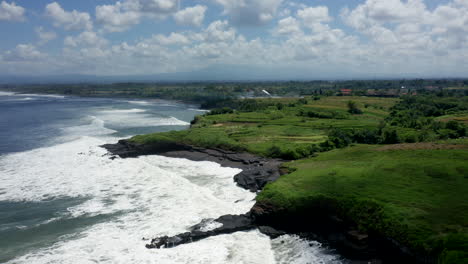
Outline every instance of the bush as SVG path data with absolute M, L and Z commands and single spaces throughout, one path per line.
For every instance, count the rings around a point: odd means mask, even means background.
M 401 142 L 400 138 L 396 129 L 388 129 L 383 131 L 382 139 L 382 143 L 385 144 L 396 144 Z
M 278 146 L 274 145 L 267 149 L 266 154 L 267 157 L 284 159 L 287 160 L 295 160 L 307 157 L 311 155 L 311 150 L 307 148 L 303 147 L 299 147 L 294 149 L 290 148 L 284 149 Z
M 222 108 L 218 108 L 214 109 L 207 113 L 205 114 L 208 115 L 214 115 L 225 114 L 229 114 L 234 112 L 234 110 L 228 107 L 224 107 Z
M 421 132 L 415 131 L 402 131 L 404 132 L 399 132 L 398 134 L 401 141 L 401 142 L 410 143 L 415 143 L 419 141 L 420 136 Z
M 356 102 L 352 101 L 348 101 L 348 112 L 352 114 L 362 114 L 362 112 L 357 106 Z
M 381 141 L 381 137 L 379 131 L 377 130 L 372 130 L 364 129 L 362 130 L 355 130 L 354 133 L 353 137 L 353 141 L 357 143 L 368 144 L 377 144 Z
M 457 136 L 458 137 L 462 137 L 466 136 L 466 127 L 462 124 L 456 121 L 452 120 L 448 122 L 447 122 L 445 126 L 445 128 L 456 132 Z
M 282 152 L 280 147 L 279 147 L 275 145 L 271 146 L 271 147 L 267 149 L 266 156 L 269 157 L 274 158 L 278 158 L 280 157 Z

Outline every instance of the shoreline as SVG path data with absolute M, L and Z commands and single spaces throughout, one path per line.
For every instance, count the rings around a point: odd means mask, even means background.
M 360 232 L 351 219 L 342 219 L 334 213 L 331 204 L 322 204 L 312 207 L 307 210 L 289 211 L 284 208 L 278 208 L 274 205 L 257 201 L 248 213 L 240 215 L 225 215 L 215 219 L 206 219 L 196 225 L 191 227 L 189 232 L 184 233 L 171 237 L 160 237 L 152 239 L 150 244 L 145 245 L 149 248 L 172 247 L 193 242 L 212 236 L 256 229 L 273 239 L 286 234 L 295 234 L 305 239 L 318 241 L 336 250 L 341 255 L 346 258 L 348 263 L 436 263 L 436 259 L 415 254 L 407 248 L 390 238 L 371 232 L 366 233 Z M 138 144 L 125 139 L 119 141 L 115 144 L 107 144 L 100 146 L 112 153 L 111 160 L 117 157 L 130 158 L 145 155 L 158 155 L 175 158 L 184 158 L 194 161 L 212 161 L 224 166 L 242 169 L 233 179 L 239 187 L 255 192 L 261 191 L 266 184 L 276 180 L 287 171 L 281 169 L 281 165 L 285 160 L 262 158 L 249 153 L 241 153 L 213 148 L 202 148 L 179 143 L 165 142 L 151 145 L 147 144 Z M 214 222 L 223 224 L 219 227 L 211 230 L 206 230 L 205 226 Z

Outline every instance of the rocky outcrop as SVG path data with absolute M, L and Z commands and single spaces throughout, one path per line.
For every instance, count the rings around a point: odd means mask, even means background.
M 243 171 L 234 176 L 234 181 L 242 188 L 255 192 L 260 190 L 269 182 L 276 180 L 281 174 L 279 167 L 283 161 L 276 159 L 269 159 L 256 156 L 249 153 L 240 153 L 213 148 L 213 149 L 202 148 L 188 145 L 169 142 L 160 142 L 156 144 L 139 144 L 126 140 L 120 140 L 115 144 L 107 144 L 102 146 L 111 153 L 122 158 L 135 157 L 142 155 L 146 155 L 155 154 L 168 157 L 180 158 L 184 158 L 195 161 L 210 161 L 217 162 L 223 166 L 239 168 Z
M 190 231 L 170 237 L 166 236 L 157 238 L 151 240 L 151 243 L 146 245 L 147 248 L 167 248 L 174 247 L 179 245 L 194 242 L 209 237 L 224 234 L 228 234 L 240 231 L 245 231 L 253 229 L 255 227 L 250 216 L 248 215 L 224 215 L 214 220 L 212 219 L 205 219 L 200 223 L 190 228 Z
M 167 248 L 174 247 L 179 245 L 194 242 L 209 237 L 224 234 L 228 234 L 240 231 L 248 231 L 258 227 L 261 232 L 273 238 L 286 234 L 285 232 L 277 230 L 268 226 L 257 226 L 253 218 L 250 213 L 240 215 L 225 215 L 213 220 L 214 219 L 206 219 L 196 225 L 191 227 L 189 232 L 184 233 L 169 237 L 170 236 L 165 236 L 152 239 L 150 243 L 145 246 L 148 248 Z

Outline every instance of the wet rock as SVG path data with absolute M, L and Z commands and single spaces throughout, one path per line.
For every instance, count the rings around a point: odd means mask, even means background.
M 120 140 L 115 144 L 106 144 L 101 146 L 114 155 L 124 158 L 155 154 L 168 157 L 183 158 L 195 161 L 210 161 L 217 162 L 223 166 L 239 168 L 243 171 L 233 177 L 238 186 L 251 191 L 256 192 L 260 190 L 269 182 L 274 181 L 280 177 L 281 173 L 279 167 L 283 161 L 276 159 L 269 159 L 256 156 L 249 153 L 238 153 L 215 148 L 211 149 L 196 147 L 188 145 L 175 143 L 137 144 L 127 140 Z
M 275 228 L 268 226 L 258 226 L 259 231 L 264 234 L 268 236 L 273 239 L 274 239 L 283 235 L 287 234 L 287 232 L 275 229 Z
M 171 237 L 167 236 L 159 237 L 151 240 L 151 243 L 146 245 L 147 248 L 168 248 L 177 246 L 183 244 L 194 242 L 208 237 L 213 236 L 224 234 L 228 234 L 240 231 L 245 231 L 253 229 L 255 226 L 249 214 L 244 215 L 225 215 L 218 218 L 214 220 L 210 219 L 205 219 L 200 223 L 190 228 L 191 231 L 176 235 Z M 212 223 L 213 221 L 221 224 L 221 226 L 211 230 L 203 231 L 208 223 Z

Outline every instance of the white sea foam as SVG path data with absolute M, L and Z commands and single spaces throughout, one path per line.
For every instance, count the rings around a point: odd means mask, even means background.
M 187 109 L 193 111 L 205 112 L 209 112 L 209 110 L 198 109 L 192 108 Z
M 26 97 L 24 98 L 8 99 L 2 101 L 12 102 L 17 101 L 28 101 L 37 100 L 34 98 L 30 97 Z M 13 98 L 15 98 L 14 96 Z
M 155 118 L 142 111 L 117 112 L 107 109 L 87 118 L 90 123 L 62 129 L 71 141 L 53 146 L 0 156 L 0 201 L 39 201 L 63 198 L 87 198 L 80 204 L 67 208 L 66 213 L 56 215 L 38 224 L 52 224 L 66 218 L 87 218 L 100 215 L 107 217 L 105 221 L 85 227 L 63 237 L 51 246 L 36 249 L 9 262 L 12 263 L 193 263 L 335 263 L 335 257 L 327 256 L 320 244 L 310 244 L 293 236 L 283 238 L 286 243 L 270 239 L 256 230 L 212 237 L 203 240 L 169 249 L 149 250 L 144 246 L 151 237 L 177 234 L 207 218 L 213 219 L 225 214 L 239 214 L 247 212 L 253 205 L 255 194 L 236 186 L 232 177 L 241 170 L 222 166 L 212 162 L 197 162 L 181 159 L 158 156 L 145 156 L 129 159 L 109 159 L 108 151 L 98 146 L 118 140 L 109 136 L 116 131 L 104 127 L 108 123 L 115 124 L 119 122 L 148 126 Z M 213 222 L 206 225 L 207 230 L 219 227 L 219 223 Z
M 123 212 L 123 216 L 108 222 L 96 225 L 80 234 L 79 239 L 63 241 L 50 248 L 39 250 L 14 261 L 15 263 L 28 260 L 37 263 L 56 261 L 64 263 L 76 261 L 77 253 L 84 262 L 95 260 L 112 263 L 146 262 L 163 263 L 191 263 L 190 259 L 195 258 L 189 252 L 194 250 L 207 253 L 216 245 L 225 240 L 230 247 L 234 237 L 221 238 L 168 251 L 159 252 L 145 249 L 141 237 L 151 237 L 157 235 L 173 235 L 206 218 L 215 218 L 227 213 L 238 214 L 246 212 L 253 204 L 254 194 L 235 186 L 231 178 L 240 170 L 231 168 L 225 168 L 213 162 L 199 162 L 156 156 L 147 156 L 134 159 L 120 159 L 110 160 L 105 150 L 97 146 L 106 142 L 95 138 L 84 137 L 78 140 L 55 146 L 5 156 L 0 161 L 0 180 L 3 189 L 0 200 L 19 201 L 38 201 L 63 197 L 89 197 L 85 203 L 69 208 L 72 217 Z M 263 241 L 258 247 L 269 247 L 268 239 L 254 232 L 251 239 Z M 207 254 L 199 260 L 192 263 L 211 263 L 219 262 L 212 255 Z M 219 259 L 226 259 L 229 254 L 225 244 L 219 252 Z M 199 178 L 203 178 L 211 184 L 201 187 Z M 180 261 L 171 262 L 174 257 Z M 242 201 L 235 203 L 240 197 Z
M 157 117 L 153 115 L 148 113 L 143 109 L 116 109 L 112 110 L 103 110 L 96 113 L 97 117 L 105 122 L 105 124 L 114 127 L 122 128 L 129 127 L 140 127 L 163 126 L 168 126 L 177 125 L 182 126 L 189 125 L 189 123 L 178 119 L 174 117 Z
M 14 94 L 17 96 L 27 96 L 40 97 L 44 97 L 60 99 L 64 99 L 66 97 L 62 95 L 46 94 Z
M 17 93 L 11 92 L 0 91 L 0 96 L 12 96 L 16 94 Z
M 210 221 L 208 222 L 204 225 L 204 226 L 200 228 L 200 231 L 206 232 L 209 231 L 216 229 L 223 226 L 223 224 L 216 221 Z
M 152 103 L 148 101 L 131 100 L 129 101 L 125 101 L 132 104 L 143 105 L 151 105 Z
M 115 114 L 136 113 L 140 113 L 145 112 L 147 111 L 143 109 L 139 109 L 133 108 L 135 109 L 118 109 L 106 110 L 102 110 L 101 113 L 111 114 Z
M 301 264 L 305 263 L 324 264 L 336 264 L 343 263 L 337 255 L 331 254 L 319 242 L 313 241 L 307 241 L 301 238 L 296 235 L 284 235 L 273 240 L 272 241 L 272 247 L 275 252 L 275 258 L 277 263 L 286 264 Z
M 87 116 L 86 119 L 87 124 L 61 128 L 62 132 L 63 132 L 63 136 L 56 139 L 57 142 L 64 142 L 68 141 L 75 140 L 83 136 L 97 136 L 101 137 L 115 133 L 117 131 L 105 127 L 105 122 L 102 120 L 94 116 Z

